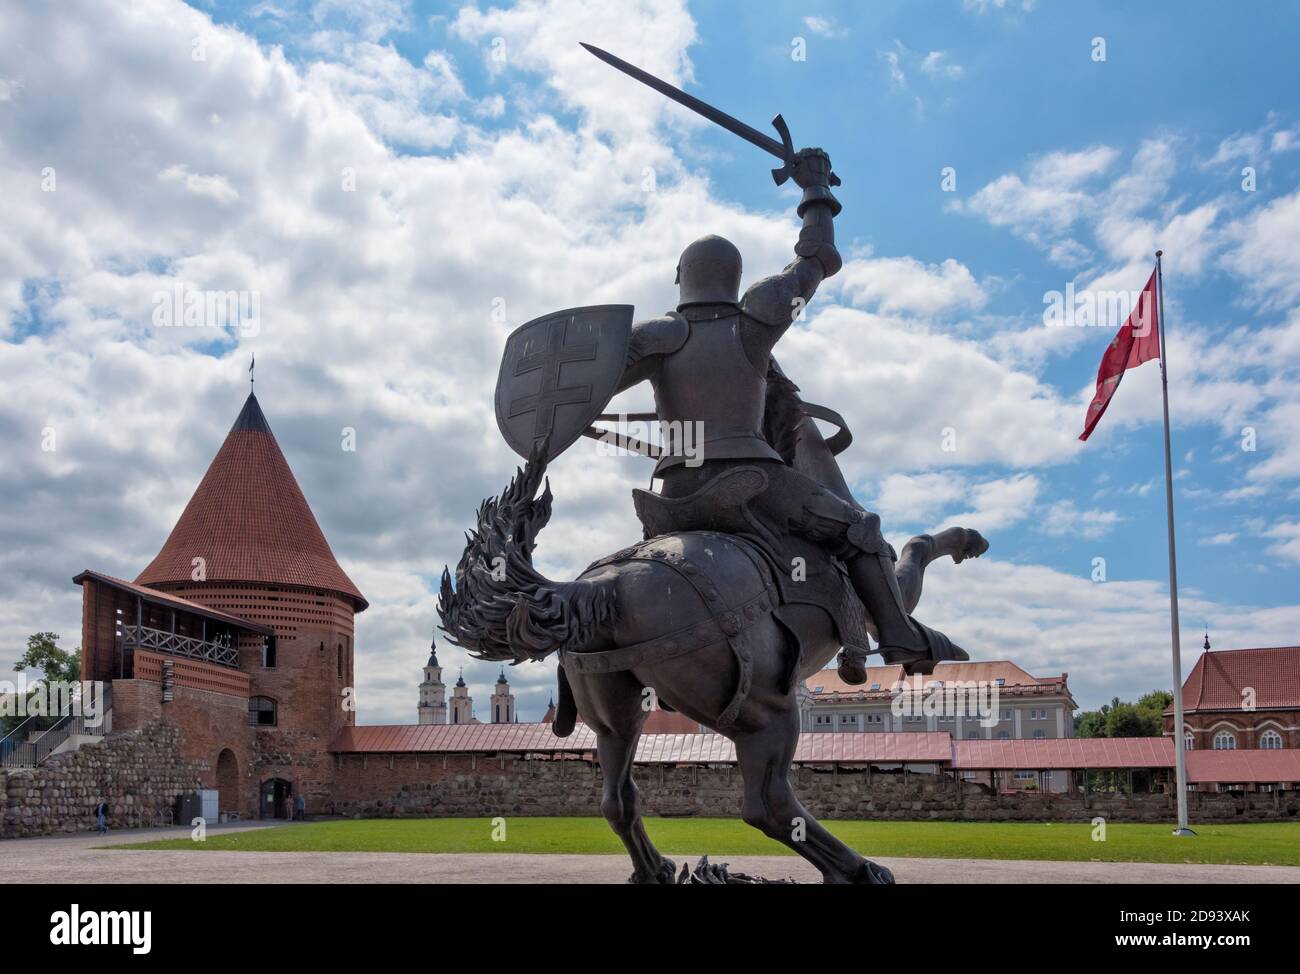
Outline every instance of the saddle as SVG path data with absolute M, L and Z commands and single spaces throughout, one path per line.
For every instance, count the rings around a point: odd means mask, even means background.
M 777 588 L 778 606 L 794 604 L 817 606 L 830 616 L 842 647 L 864 656 L 871 651 L 865 633 L 874 630 L 847 575 L 844 565 L 822 546 L 793 535 L 778 532 L 754 509 L 754 502 L 766 492 L 770 480 L 759 466 L 739 466 L 721 473 L 691 495 L 672 499 L 644 489 L 633 490 L 634 506 L 647 538 L 682 531 L 712 531 L 736 536 L 752 544 L 767 562 Z

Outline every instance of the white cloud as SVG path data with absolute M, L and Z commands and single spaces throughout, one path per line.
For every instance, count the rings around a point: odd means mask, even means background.
M 1080 509 L 1071 501 L 1065 500 L 1051 504 L 1039 524 L 1040 530 L 1052 536 L 1066 536 L 1089 539 L 1095 539 L 1105 536 L 1122 519 L 1117 512 L 1103 509 Z
M 158 177 L 161 181 L 183 185 L 188 191 L 198 196 L 206 197 L 223 204 L 232 203 L 239 198 L 239 193 L 233 188 L 225 177 L 218 174 L 212 175 L 202 175 L 189 172 L 184 165 L 177 164 L 169 167 L 158 173 Z
M 568 107 L 584 112 L 583 124 L 623 140 L 652 140 L 654 127 L 663 122 L 685 129 L 704 124 L 697 117 L 633 80 L 619 74 L 578 45 L 583 40 L 635 62 L 637 66 L 679 87 L 693 79 L 686 48 L 696 40 L 695 25 L 683 3 L 654 0 L 629 0 L 616 4 L 598 0 L 554 0 L 523 3 L 512 8 L 464 6 L 449 27 L 454 36 L 483 44 L 485 66 L 500 81 L 532 88 L 540 76 Z M 654 157 L 642 164 L 655 165 Z M 519 72 L 531 72 L 525 80 Z
M 951 258 L 940 263 L 927 265 L 910 257 L 852 259 L 846 262 L 840 274 L 831 281 L 830 289 L 837 289 L 855 305 L 884 312 L 928 316 L 944 315 L 951 312 L 979 309 L 988 297 L 966 266 Z
M 312 9 L 312 16 L 318 24 L 328 24 L 337 19 L 352 27 L 367 40 L 376 42 L 388 34 L 407 30 L 410 26 L 411 8 L 410 0 L 315 0 Z M 272 12 L 264 8 L 263 12 Z
M 938 51 L 931 51 L 922 58 L 919 65 L 921 71 L 932 77 L 950 80 L 956 80 L 963 76 L 964 68 L 960 65 L 952 62 L 946 52 Z
M 1239 536 L 1238 532 L 1221 532 L 1207 537 L 1201 538 L 1198 542 L 1199 545 L 1206 546 L 1223 546 L 1230 545 L 1236 541 Z
M 967 10 L 972 10 L 982 15 L 992 10 L 1018 10 L 1026 12 L 1031 11 L 1034 7 L 1037 0 L 963 0 L 963 7 Z
M 1227 231 L 1234 244 L 1224 256 L 1224 265 L 1248 284 L 1251 298 L 1267 311 L 1290 307 L 1300 302 L 1300 189 L 1290 194 L 1276 198 L 1235 224 Z
M 1280 522 L 1265 532 L 1267 537 L 1278 539 L 1278 543 L 1270 546 L 1269 552 L 1283 559 L 1300 564 L 1300 521 Z
M 902 87 L 906 85 L 906 76 L 901 67 L 901 56 L 898 50 L 879 52 L 879 56 L 885 61 L 888 67 L 891 83 L 897 86 Z
M 333 37 L 321 40 L 320 47 L 326 49 L 335 60 L 312 63 L 308 70 L 306 84 L 328 89 L 365 119 L 370 129 L 386 141 L 423 150 L 448 147 L 461 129 L 458 118 L 444 110 L 465 98 L 465 91 L 449 58 L 441 52 L 430 51 L 418 67 L 405 59 L 392 47 L 369 42 L 356 42 Z
M 820 36 L 833 39 L 845 37 L 848 33 L 847 29 L 841 27 L 831 18 L 819 15 L 812 15 L 804 18 L 803 23 L 811 32 Z
M 982 217 L 995 226 L 1004 226 L 1032 240 L 1065 235 L 1091 206 L 1091 197 L 1083 188 L 1086 183 L 1106 172 L 1119 154 L 1109 146 L 1094 146 L 1077 152 L 1054 152 L 1033 161 L 1025 180 L 1016 174 L 1005 174 L 983 187 L 958 208 Z

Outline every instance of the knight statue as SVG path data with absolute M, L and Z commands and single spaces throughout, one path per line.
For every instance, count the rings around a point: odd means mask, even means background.
M 674 882 L 675 866 L 655 849 L 642 825 L 632 765 L 649 691 L 663 709 L 678 711 L 732 740 L 744 784 L 743 818 L 813 863 L 827 882 L 889 883 L 890 871 L 860 856 L 824 829 L 797 800 L 787 776 L 801 729 L 797 687 L 837 655 L 844 682 L 863 684 L 872 635 L 884 660 L 908 673 L 930 673 L 938 662 L 968 658 L 947 636 L 913 619 L 927 566 L 945 555 L 957 563 L 982 555 L 989 545 L 977 531 L 959 527 L 913 538 L 897 554 L 882 536 L 879 518 L 856 501 L 836 460 L 853 439 L 838 412 L 803 400 L 772 354 L 824 280 L 842 268 L 833 233 L 839 181 L 822 149 L 795 150 L 782 117 L 774 119 L 779 142 L 604 51 L 585 45 L 592 54 L 780 158 L 776 183 L 792 180 L 802 190 L 797 212 L 802 224 L 792 263 L 740 293 L 742 257 L 733 243 L 705 235 L 684 249 L 677 267 L 677 310 L 634 323 L 629 305 L 572 308 L 530 320 L 507 337 L 496 392 L 496 414 L 503 437 L 527 462 L 502 494 L 484 502 L 455 572 L 444 570 L 438 608 L 444 632 L 478 659 L 516 663 L 558 655 L 556 735 L 572 734 L 579 717 L 595 734 L 603 788 L 601 809 L 634 860 L 633 882 Z M 632 492 L 643 539 L 596 561 L 571 583 L 548 579 L 533 567 L 532 552 L 552 509 L 545 465 L 585 435 L 653 454 L 659 489 Z M 602 412 L 613 396 L 646 380 L 654 389 L 655 413 L 635 416 L 660 423 L 660 443 L 648 444 L 591 425 L 618 417 Z M 676 881 L 739 881 L 720 866 L 702 864 Z M 795 842 L 788 824 L 797 817 L 807 823 L 806 836 Z M 839 427 L 828 439 L 817 421 Z

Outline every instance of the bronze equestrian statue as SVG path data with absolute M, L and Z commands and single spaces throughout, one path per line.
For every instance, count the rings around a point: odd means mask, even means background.
M 729 241 L 710 235 L 687 246 L 677 266 L 677 311 L 635 323 L 627 305 L 572 309 L 529 321 L 508 338 L 497 389 L 497 415 L 504 437 L 528 461 L 501 496 L 484 502 L 454 576 L 444 570 L 438 609 L 448 638 L 481 659 L 516 663 L 558 653 L 559 702 L 553 732 L 569 735 L 578 716 L 595 732 L 604 785 L 602 811 L 634 860 L 633 882 L 674 882 L 675 866 L 653 847 L 641 823 L 631 763 L 651 701 L 686 715 L 733 740 L 744 783 L 743 819 L 813 863 L 829 883 L 892 883 L 890 871 L 856 854 L 818 824 L 794 796 L 787 777 L 799 734 L 798 685 L 837 655 L 845 682 L 863 683 L 871 634 L 885 660 L 911 673 L 931 673 L 936 662 L 968 658 L 942 634 L 912 619 L 926 567 L 938 557 L 979 557 L 989 546 L 977 531 L 961 528 L 912 538 L 898 557 L 882 536 L 879 519 L 854 500 L 835 458 L 852 440 L 837 412 L 803 401 L 771 353 L 824 280 L 841 269 L 832 223 L 841 208 L 830 187 L 840 183 L 822 149 L 793 150 L 779 115 L 780 144 L 596 48 L 589 51 L 783 158 L 778 183 L 789 177 L 803 190 L 797 211 L 803 223 L 791 264 L 740 294 L 741 254 Z M 645 540 L 596 562 L 572 583 L 547 580 L 531 564 L 536 537 L 551 515 L 549 483 L 542 490 L 546 464 L 584 434 L 655 454 L 661 490 L 632 492 Z M 651 446 L 589 425 L 616 393 L 647 379 L 653 386 L 661 444 Z M 820 418 L 840 427 L 828 441 L 815 422 Z

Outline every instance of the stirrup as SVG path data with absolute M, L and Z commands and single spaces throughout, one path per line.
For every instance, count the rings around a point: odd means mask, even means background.
M 885 662 L 891 665 L 902 665 L 906 674 L 910 676 L 916 674 L 928 675 L 932 673 L 936 664 L 945 661 L 963 661 L 969 659 L 969 655 L 960 647 L 953 643 L 946 635 L 919 622 L 909 615 L 909 621 L 919 631 L 928 648 L 922 652 L 912 648 L 881 645 L 880 652 Z

